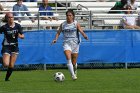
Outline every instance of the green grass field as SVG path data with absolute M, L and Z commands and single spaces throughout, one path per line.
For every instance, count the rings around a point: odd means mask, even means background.
M 51 69 L 53 70 L 39 71 L 41 70 L 33 71 L 14 71 L 11 77 L 9 82 L 5 82 L 4 79 L 6 71 L 1 71 L 0 74 L 0 93 L 140 93 L 140 69 L 78 69 L 78 80 L 74 81 L 71 78 L 69 73 L 67 69 L 54 69 L 56 70 Z M 53 76 L 55 72 L 57 72 L 59 71 L 63 72 L 66 78 L 64 82 L 60 83 L 61 82 L 56 82 L 53 80 Z

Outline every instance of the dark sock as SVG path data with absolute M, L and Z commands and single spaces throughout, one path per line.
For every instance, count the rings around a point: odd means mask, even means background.
M 5 79 L 5 81 L 9 81 L 9 77 L 11 76 L 13 69 L 14 68 L 8 68 Z

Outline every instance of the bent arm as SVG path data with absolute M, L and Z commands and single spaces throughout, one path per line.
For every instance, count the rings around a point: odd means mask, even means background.
M 24 39 L 24 34 L 20 34 L 19 32 L 18 36 L 19 38 Z
M 61 24 L 59 29 L 56 34 L 55 39 L 56 40 L 57 40 L 62 30 L 62 24 Z
M 87 41 L 88 39 L 88 38 L 86 34 L 84 32 L 79 23 L 77 23 L 77 28 L 78 30 Z

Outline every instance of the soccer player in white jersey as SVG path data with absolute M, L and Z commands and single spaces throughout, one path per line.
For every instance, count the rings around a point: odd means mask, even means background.
M 63 43 L 64 53 L 66 57 L 67 61 L 67 65 L 68 69 L 70 72 L 73 80 L 76 80 L 77 78 L 77 60 L 79 49 L 80 39 L 79 34 L 81 33 L 83 37 L 87 40 L 88 40 L 88 39 L 87 35 L 83 32 L 83 30 L 80 25 L 75 19 L 74 21 L 75 16 L 74 12 L 72 10 L 68 10 L 66 13 L 66 21 L 63 22 L 60 26 L 59 30 L 58 30 L 54 40 L 53 39 L 52 44 L 56 43 L 59 36 L 61 32 L 63 33 L 63 37 L 64 41 Z

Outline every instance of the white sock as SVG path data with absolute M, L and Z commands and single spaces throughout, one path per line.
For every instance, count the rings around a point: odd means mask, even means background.
M 71 75 L 74 76 L 74 72 L 73 67 L 71 60 L 68 60 L 67 66 L 69 71 L 70 71 Z

